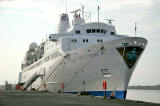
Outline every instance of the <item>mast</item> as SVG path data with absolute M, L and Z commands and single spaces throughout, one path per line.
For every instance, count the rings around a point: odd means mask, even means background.
M 67 12 L 67 0 L 66 1 L 66 14 Z
M 136 33 L 137 30 L 137 23 L 135 21 L 135 38 L 136 36 L 137 31 Z
M 100 8 L 98 4 L 98 6 L 98 23 L 99 21 L 99 10 Z
M 84 21 L 84 6 L 82 4 L 82 17 Z

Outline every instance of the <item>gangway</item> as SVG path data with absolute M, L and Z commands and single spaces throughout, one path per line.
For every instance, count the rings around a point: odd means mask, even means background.
M 22 90 L 25 90 L 34 82 L 40 77 L 43 75 L 36 73 L 32 75 L 29 79 L 23 86 Z

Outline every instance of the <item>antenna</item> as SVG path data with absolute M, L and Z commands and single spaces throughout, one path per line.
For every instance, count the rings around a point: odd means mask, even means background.
M 99 0 L 97 0 L 98 8 L 98 23 L 99 21 L 99 12 L 100 8 L 99 4 Z
M 90 18 L 90 23 L 91 21 L 92 16 L 91 18 L 91 12 L 89 12 Z
M 67 0 L 66 1 L 66 14 L 67 12 Z
M 98 6 L 98 23 L 99 21 L 99 10 L 100 8 L 98 4 Z
M 82 17 L 84 21 L 84 6 L 82 4 Z
M 109 25 L 112 25 L 112 21 L 116 21 L 115 20 L 109 19 L 104 19 L 107 20 Z
M 135 21 L 135 36 L 136 38 L 136 33 L 137 27 L 137 23 Z

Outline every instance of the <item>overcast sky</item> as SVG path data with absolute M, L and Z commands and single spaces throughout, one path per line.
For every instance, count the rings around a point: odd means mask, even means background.
M 65 12 L 65 0 L 0 0 L 0 84 L 3 84 L 6 79 L 10 83 L 16 83 L 18 79 L 18 74 L 21 70 L 20 65 L 21 67 L 21 62 L 27 50 L 30 43 L 33 42 L 41 43 L 42 39 L 45 39 L 46 34 L 55 33 L 57 30 L 57 26 L 59 18 L 59 14 Z M 86 11 L 91 11 L 92 15 L 92 21 L 97 21 L 97 5 L 101 6 L 100 7 L 100 21 L 105 22 L 104 18 L 108 18 L 116 20 L 112 23 L 116 26 L 117 33 L 132 36 L 134 36 L 134 23 L 137 22 L 137 36 L 146 38 L 149 42 L 146 49 L 141 58 L 131 78 L 130 85 L 151 85 L 160 84 L 160 49 L 160 0 L 68 0 L 68 6 L 67 10 L 71 18 L 72 14 L 69 12 L 79 8 L 84 5 Z

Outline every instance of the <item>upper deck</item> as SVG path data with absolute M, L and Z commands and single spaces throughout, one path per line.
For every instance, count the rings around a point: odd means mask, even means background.
M 44 42 L 38 46 L 36 45 L 31 45 L 34 47 L 29 48 L 29 50 L 27 52 L 23 62 L 22 63 L 22 69 L 26 68 L 27 67 L 32 67 L 34 63 L 38 63 L 41 58 L 44 58 L 51 54 L 56 53 L 60 54 L 63 52 L 67 52 L 71 50 L 82 48 L 93 44 L 99 43 L 116 39 L 118 39 L 121 37 L 126 37 L 122 35 L 117 35 L 116 31 L 115 26 L 110 23 L 108 24 L 100 22 L 95 22 L 85 23 L 85 20 L 77 13 L 77 9 L 74 13 L 73 18 L 72 25 L 70 25 L 68 14 L 61 14 L 60 16 L 60 20 L 58 26 L 58 32 L 55 34 L 50 34 L 49 39 L 48 39 Z M 43 59 L 46 60 L 48 59 Z

